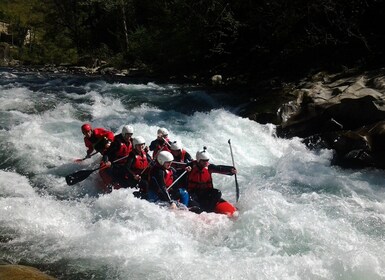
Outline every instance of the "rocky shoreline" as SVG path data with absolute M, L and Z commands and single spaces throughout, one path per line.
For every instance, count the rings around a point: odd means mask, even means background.
M 280 106 L 277 112 L 278 117 L 277 136 L 286 138 L 301 137 L 310 149 L 331 149 L 335 152 L 332 163 L 347 168 L 376 168 L 385 169 L 385 68 L 376 70 L 363 72 L 350 70 L 343 73 L 331 74 L 321 72 L 297 83 L 287 94 L 292 95 L 292 100 Z

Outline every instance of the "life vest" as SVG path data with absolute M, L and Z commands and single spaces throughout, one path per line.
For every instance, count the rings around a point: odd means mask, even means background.
M 208 167 L 206 167 L 202 169 L 198 167 L 196 163 L 195 163 L 192 168 L 191 172 L 189 173 L 188 180 L 188 191 L 191 191 L 199 189 L 213 188 L 212 179 L 211 173 L 209 172 Z
M 112 161 L 129 155 L 129 154 L 132 150 L 132 144 L 130 140 L 128 143 L 123 139 L 124 138 L 120 135 L 119 135 L 115 137 L 116 144 L 114 145 L 119 145 L 118 148 L 118 149 L 113 156 L 113 157 Z M 120 165 L 124 165 L 127 161 L 127 156 L 125 159 L 119 160 L 116 164 Z
M 179 162 L 184 163 L 185 161 L 186 150 L 182 149 L 180 155 L 178 157 L 174 157 L 174 161 L 175 161 Z
M 163 170 L 165 171 L 164 181 L 166 186 L 169 187 L 173 182 L 173 173 L 171 169 L 167 169 Z
M 135 153 L 135 160 L 132 166 L 131 167 L 132 171 L 137 175 L 141 174 L 142 171 L 148 167 L 149 163 L 147 157 L 147 155 L 145 151 L 142 151 L 139 155 L 136 150 Z

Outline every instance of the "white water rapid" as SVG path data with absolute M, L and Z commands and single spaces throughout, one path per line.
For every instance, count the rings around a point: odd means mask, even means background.
M 343 279 L 385 279 L 385 213 L 384 172 L 379 170 L 344 170 L 330 165 L 331 151 L 326 150 L 316 153 L 308 150 L 298 137 L 290 140 L 275 138 L 273 125 L 263 125 L 235 115 L 237 104 L 223 100 L 220 95 L 211 95 L 203 90 L 173 85 L 162 85 L 154 83 L 134 83 L 32 73 L 22 73 L 0 68 L 0 259 L 35 266 L 59 279 L 179 279 L 183 280 L 242 279 L 258 280 Z M 228 139 L 231 139 L 241 196 L 237 205 L 240 213 L 238 219 L 230 219 L 223 215 L 168 210 L 134 197 L 131 189 L 114 190 L 111 194 L 98 194 L 100 179 L 97 172 L 79 184 L 67 186 L 64 176 L 73 172 L 98 166 L 100 155 L 76 164 L 73 159 L 84 157 L 86 153 L 80 128 L 84 122 L 90 122 L 95 127 L 104 127 L 118 134 L 124 124 L 131 124 L 134 128 L 134 135 L 142 135 L 148 144 L 156 138 L 157 129 L 162 126 L 168 128 L 171 140 L 180 140 L 193 157 L 197 150 L 206 145 L 214 163 L 232 165 Z M 214 174 L 214 185 L 222 191 L 225 199 L 235 204 L 235 177 Z

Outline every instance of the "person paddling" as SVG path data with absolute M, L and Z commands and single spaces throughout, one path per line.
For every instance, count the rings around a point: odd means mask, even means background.
M 155 166 L 151 169 L 150 174 L 150 182 L 149 186 L 148 199 L 150 202 L 165 201 L 169 203 L 171 208 L 177 208 L 178 201 L 185 205 L 187 208 L 189 200 L 189 195 L 185 189 L 177 188 L 172 188 L 168 190 L 167 188 L 173 184 L 174 180 L 175 173 L 175 169 L 170 166 L 174 158 L 170 152 L 166 151 L 161 151 L 156 158 L 156 162 Z
M 163 128 L 159 128 L 157 132 L 157 138 L 151 142 L 149 147 L 150 151 L 153 151 L 153 156 L 154 160 L 156 160 L 156 156 L 159 152 L 160 150 L 165 151 L 169 151 L 170 153 L 170 141 L 168 137 L 169 132 L 168 131 L 166 128 L 162 127 Z
M 175 168 L 176 172 L 176 176 L 178 177 L 183 173 L 185 169 L 187 164 L 193 161 L 192 157 L 191 156 L 182 146 L 181 142 L 179 141 L 173 141 L 170 146 L 171 154 L 173 155 L 174 159 L 172 162 L 172 167 Z M 187 184 L 187 176 L 184 176 L 178 183 L 176 187 L 182 187 L 186 188 Z
M 134 131 L 133 127 L 129 125 L 125 125 L 122 129 L 122 132 L 114 137 L 114 140 L 111 145 L 106 151 L 103 156 L 103 159 L 101 165 L 107 167 L 102 169 L 99 173 L 103 180 L 106 185 L 112 185 L 114 189 L 118 189 L 121 187 L 126 187 L 127 175 L 127 171 L 125 167 L 129 153 L 132 151 L 133 147 L 132 140 L 132 136 Z M 116 162 L 117 163 L 112 164 L 112 162 L 123 157 L 123 159 Z
M 148 188 L 148 174 L 150 166 L 152 160 L 150 156 L 146 151 L 145 146 L 145 140 L 142 136 L 138 136 L 133 138 L 133 149 L 130 153 L 127 160 L 125 166 L 128 176 L 126 183 L 127 187 L 135 188 L 137 187 L 141 190 L 136 194 L 141 196 L 141 198 L 145 198 L 147 194 Z
M 180 141 L 172 141 L 170 145 L 170 151 L 174 158 L 173 163 L 174 164 L 176 164 L 178 169 L 182 166 L 192 161 L 193 161 L 192 157 L 183 147 Z M 180 163 L 184 163 L 180 165 L 177 164 Z
M 189 171 L 188 180 L 188 191 L 192 199 L 199 204 L 199 206 L 203 211 L 223 214 L 227 214 L 229 216 L 233 216 L 237 209 L 233 205 L 221 198 L 221 191 L 213 187 L 212 173 L 216 173 L 228 175 L 233 175 L 237 173 L 237 171 L 233 166 L 217 165 L 209 163 L 210 155 L 204 146 L 203 150 L 196 152 L 196 160 L 190 163 L 187 169 Z
M 102 154 L 109 148 L 111 144 L 114 140 L 114 133 L 103 128 L 97 128 L 93 129 L 90 124 L 86 123 L 81 126 L 81 130 L 84 136 L 84 141 L 85 145 L 87 148 L 87 153 L 86 158 L 89 158 L 94 150 Z

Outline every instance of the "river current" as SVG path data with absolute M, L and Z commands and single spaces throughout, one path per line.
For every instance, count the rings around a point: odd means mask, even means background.
M 210 92 L 194 86 L 76 76 L 63 74 L 30 73 L 2 68 L 0 75 L 0 259 L 13 263 L 27 264 L 38 268 L 59 279 L 200 279 L 298 280 L 303 279 L 385 279 L 385 216 L 384 171 L 371 169 L 352 170 L 331 166 L 332 150 L 309 151 L 299 138 L 283 139 L 275 137 L 275 126 L 271 124 L 263 125 L 237 115 L 244 104 L 242 100 L 217 92 Z M 78 170 L 98 167 L 100 155 L 76 164 L 73 159 L 85 157 L 86 152 L 80 127 L 85 122 L 120 133 L 122 126 L 128 123 L 134 127 L 134 136 L 142 135 L 148 144 L 155 139 L 158 127 L 167 127 L 171 140 L 179 140 L 192 156 L 205 145 L 212 156 L 211 163 L 232 165 L 228 140 L 231 139 L 241 197 L 239 203 L 235 202 L 235 177 L 214 174 L 214 185 L 221 190 L 224 198 L 235 204 L 239 211 L 238 219 L 230 219 L 224 215 L 209 213 L 196 214 L 185 211 L 173 211 L 134 197 L 131 189 L 114 190 L 111 194 L 101 194 L 99 190 L 101 180 L 97 172 L 75 186 L 67 186 L 65 176 Z

